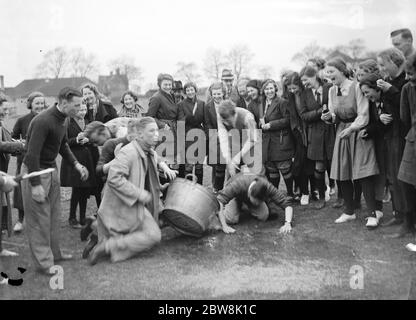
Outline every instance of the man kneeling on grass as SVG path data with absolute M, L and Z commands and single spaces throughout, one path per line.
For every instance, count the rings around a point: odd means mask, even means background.
M 157 165 L 161 168 L 171 181 L 176 177 L 176 173 L 167 166 L 157 155 L 153 148 L 158 143 L 158 127 L 154 119 L 150 117 L 143 117 L 136 124 L 137 134 L 135 139 L 120 150 L 113 161 L 108 173 L 103 199 L 98 211 L 98 243 L 90 255 L 89 261 L 92 266 L 102 257 L 110 255 L 112 262 L 123 261 L 157 244 L 161 239 L 161 232 L 157 222 L 159 213 L 161 209 L 159 204 L 160 186 Z
M 285 234 L 291 232 L 292 228 L 293 208 L 289 206 L 289 199 L 280 191 L 275 188 L 264 176 L 247 173 L 239 173 L 230 179 L 224 189 L 218 193 L 217 198 L 220 204 L 219 218 L 222 229 L 225 233 L 235 233 L 234 229 L 228 226 L 228 224 L 236 224 L 239 222 L 240 214 L 247 211 L 253 216 L 259 220 L 266 221 L 270 215 L 276 215 L 279 207 L 285 211 L 285 224 L 280 228 L 280 232 Z

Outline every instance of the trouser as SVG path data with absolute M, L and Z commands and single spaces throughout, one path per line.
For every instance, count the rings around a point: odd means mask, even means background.
M 261 221 L 266 221 L 269 216 L 269 209 L 265 202 L 261 202 L 257 207 L 251 204 L 246 204 L 241 202 L 234 198 L 224 207 L 224 215 L 227 223 L 232 224 L 238 224 L 240 217 L 242 211 L 248 212 L 257 219 Z
M 61 259 L 61 253 L 59 245 L 59 233 L 61 213 L 60 194 L 60 183 L 58 171 L 56 170 L 51 173 L 40 176 L 42 186 L 45 192 L 46 197 L 44 203 L 38 203 L 32 199 L 32 187 L 28 179 L 21 181 L 22 187 L 23 202 L 26 220 L 26 233 L 28 238 L 30 251 L 35 265 L 38 269 L 44 269 L 49 268 L 54 265 L 54 260 Z M 22 174 L 26 174 L 28 171 L 26 166 L 22 164 Z
M 375 197 L 375 176 L 372 176 L 354 181 L 349 180 L 345 181 L 338 181 L 338 184 L 341 188 L 342 196 L 344 200 L 345 204 L 345 213 L 349 215 L 353 215 L 356 203 L 356 199 L 354 199 L 355 187 L 359 183 L 365 198 L 367 208 L 370 213 L 375 211 L 377 209 Z
M 326 184 L 325 181 L 326 161 L 315 161 L 314 172 L 315 181 L 316 187 L 319 193 L 319 198 L 321 199 L 325 199 Z
M 110 255 L 112 263 L 126 260 L 140 252 L 149 249 L 161 241 L 161 231 L 158 225 L 148 210 L 145 211 L 142 224 L 136 229 L 127 234 L 121 234 L 107 228 L 103 223 L 99 215 L 97 221 L 99 245 L 104 242 L 106 253 Z
M 278 189 L 280 181 L 280 172 L 284 179 L 286 186 L 288 195 L 293 197 L 293 187 L 292 164 L 292 160 L 278 161 L 270 161 L 266 162 L 266 170 L 268 178 L 273 185 Z
M 76 219 L 76 210 L 79 203 L 80 213 L 80 221 L 82 225 L 85 221 L 85 217 L 88 198 L 90 189 L 88 188 L 81 188 L 73 187 L 72 190 L 70 203 L 70 207 L 69 220 Z
M 222 190 L 224 186 L 225 176 L 226 169 L 226 165 L 224 164 L 214 164 L 216 165 L 212 165 L 212 181 L 213 189 L 216 191 Z

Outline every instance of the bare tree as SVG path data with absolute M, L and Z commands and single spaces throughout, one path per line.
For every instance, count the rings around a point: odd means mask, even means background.
M 360 39 L 354 39 L 349 42 L 347 46 L 350 56 L 355 60 L 362 58 L 365 52 L 366 47 L 365 42 L 364 40 L 359 38 Z
M 199 75 L 197 71 L 197 66 L 194 62 L 188 63 L 183 62 L 179 62 L 177 63 L 178 69 L 175 75 L 175 76 L 181 79 L 183 79 L 187 82 L 197 82 L 200 77 L 200 73 Z
M 45 53 L 43 57 L 43 61 L 37 66 L 37 76 L 43 77 L 47 77 L 58 78 L 63 77 L 67 71 L 67 68 L 71 58 L 71 53 L 67 48 L 63 47 L 57 47 Z
M 319 46 L 316 41 L 314 41 L 305 47 L 299 52 L 295 54 L 292 58 L 292 61 L 298 63 L 303 66 L 305 65 L 308 60 L 313 58 L 316 57 L 324 57 L 328 54 L 328 50 L 324 48 Z
M 247 45 L 237 45 L 232 47 L 228 54 L 227 53 L 226 59 L 235 76 L 236 80 L 237 81 L 244 76 L 248 76 L 250 69 L 250 62 L 254 56 L 251 51 Z
M 204 62 L 204 72 L 207 78 L 213 81 L 219 81 L 221 77 L 222 68 L 224 67 L 224 58 L 223 53 L 219 50 L 212 48 L 207 49 L 207 50 Z
M 86 54 L 82 48 L 76 48 L 72 50 L 71 58 L 69 63 L 73 76 L 78 77 L 86 77 L 98 73 L 98 68 L 97 57 L 93 54 Z
M 110 69 L 114 70 L 119 69 L 121 73 L 126 75 L 129 81 L 129 82 L 134 81 L 142 81 L 143 77 L 142 76 L 142 69 L 135 64 L 135 59 L 130 56 L 124 55 L 110 61 L 108 65 L 109 65 Z
M 259 66 L 257 69 L 257 73 L 258 77 L 262 80 L 267 79 L 272 79 L 274 76 L 274 72 L 275 74 L 273 67 L 266 65 L 262 66 Z

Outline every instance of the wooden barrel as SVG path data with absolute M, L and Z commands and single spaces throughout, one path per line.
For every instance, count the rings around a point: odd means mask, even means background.
M 201 185 L 196 183 L 197 179 L 195 175 L 189 174 L 184 178 L 176 178 L 170 185 L 167 191 L 165 203 L 165 207 L 162 214 L 165 220 L 175 229 L 181 233 L 196 237 L 202 237 L 209 225 L 210 216 L 219 210 L 219 204 L 214 194 L 210 191 Z M 192 181 L 188 180 L 188 177 L 193 177 Z

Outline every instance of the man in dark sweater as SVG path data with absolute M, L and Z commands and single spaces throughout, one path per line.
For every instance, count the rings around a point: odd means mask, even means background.
M 27 234 L 33 259 L 38 270 L 46 274 L 52 274 L 50 268 L 58 261 L 72 259 L 71 255 L 61 253 L 59 245 L 59 231 L 61 210 L 60 203 L 60 184 L 58 170 L 54 172 L 22 181 L 22 190 L 24 210 L 27 214 Z M 67 143 L 66 136 L 67 126 L 65 120 L 68 116 L 73 117 L 80 109 L 82 97 L 80 92 L 71 88 L 65 88 L 60 91 L 58 98 L 58 104 L 45 111 L 33 119 L 28 129 L 26 151 L 22 167 L 22 175 L 48 168 L 56 168 L 56 158 L 58 153 L 70 163 L 72 163 L 81 176 L 81 180 L 86 180 L 88 176 L 88 170 L 78 162 L 72 153 Z
M 242 212 L 248 212 L 257 219 L 262 221 L 266 221 L 270 215 L 276 215 L 279 208 L 285 210 L 285 224 L 280 228 L 280 232 L 285 234 L 290 232 L 292 228 L 293 209 L 289 204 L 289 199 L 280 191 L 275 188 L 264 176 L 244 173 L 238 173 L 229 180 L 223 190 L 218 193 L 217 198 L 220 204 L 219 218 L 222 229 L 225 233 L 233 233 L 236 231 L 226 224 L 237 224 Z

